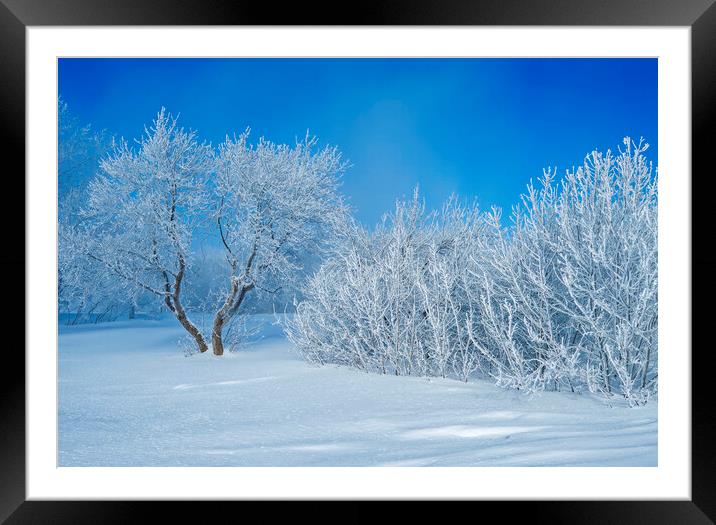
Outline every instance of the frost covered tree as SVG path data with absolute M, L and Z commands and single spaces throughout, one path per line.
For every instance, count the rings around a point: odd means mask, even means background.
M 316 148 L 316 139 L 308 137 L 294 146 L 278 145 L 262 138 L 254 145 L 249 145 L 247 131 L 236 138 L 228 138 L 219 147 L 213 191 L 215 206 L 213 218 L 229 270 L 229 281 L 214 317 L 211 336 L 214 355 L 224 354 L 223 332 L 227 323 L 240 312 L 249 294 L 256 292 L 272 294 L 294 283 L 301 270 L 304 254 L 319 252 L 328 236 L 345 221 L 346 208 L 338 191 L 339 177 L 346 167 L 336 147 Z
M 172 313 L 191 336 L 200 352 L 208 350 L 206 341 L 197 326 L 189 319 L 182 303 L 183 285 L 190 261 L 192 235 L 208 208 L 207 180 L 214 166 L 213 151 L 209 145 L 199 143 L 195 133 L 178 127 L 176 119 L 162 109 L 134 148 L 123 141 L 100 163 L 100 171 L 90 184 L 88 200 L 81 213 L 83 221 L 73 234 L 73 249 L 95 265 L 97 275 L 113 280 L 118 293 L 140 291 L 153 295 Z
M 83 125 L 71 111 L 67 103 L 59 96 L 58 101 L 58 258 L 58 305 L 59 313 L 64 314 L 68 323 L 84 321 L 92 318 L 97 321 L 114 316 L 127 307 L 128 298 L 119 296 L 105 280 L 97 281 L 92 267 L 85 262 L 73 243 L 77 228 L 81 222 L 80 209 L 87 196 L 89 182 L 99 167 L 100 159 L 112 149 L 113 139 L 105 130 L 95 131 L 90 124 Z
M 176 119 L 162 109 L 134 148 L 123 141 L 101 162 L 99 172 L 89 185 L 88 196 L 80 214 L 81 221 L 61 232 L 61 241 L 66 247 L 60 262 L 78 286 L 79 296 L 86 301 L 93 291 L 107 284 L 119 295 L 143 294 L 157 297 L 188 332 L 200 353 L 208 350 L 207 338 L 187 314 L 186 303 L 206 312 L 213 310 L 210 339 L 215 355 L 224 354 L 223 334 L 240 332 L 232 321 L 246 307 L 249 294 L 273 294 L 297 284 L 306 262 L 320 253 L 327 239 L 346 221 L 347 210 L 338 191 L 339 177 L 346 167 L 336 147 L 316 148 L 316 139 L 308 138 L 292 147 L 261 139 L 255 146 L 247 143 L 248 132 L 222 143 L 217 150 L 197 139 L 196 133 L 179 128 Z M 215 235 L 209 251 L 204 251 L 200 242 L 212 230 Z M 222 252 L 223 269 L 216 268 L 216 247 Z M 187 294 L 185 288 L 193 283 L 195 289 Z
M 98 168 L 100 160 L 111 150 L 115 139 L 105 130 L 95 130 L 91 124 L 82 124 L 72 112 L 68 104 L 62 97 L 58 97 L 58 188 L 61 200 L 66 193 L 86 187 Z

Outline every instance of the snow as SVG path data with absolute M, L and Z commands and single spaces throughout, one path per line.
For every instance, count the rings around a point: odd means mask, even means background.
M 610 406 L 587 395 L 553 392 L 528 397 L 516 391 L 500 389 L 487 381 L 477 380 L 465 383 L 449 379 L 383 376 L 335 366 L 317 367 L 299 359 L 271 316 L 255 316 L 252 322 L 267 321 L 261 338 L 240 351 L 217 357 L 208 354 L 184 356 L 177 342 L 185 336 L 175 319 L 137 320 L 59 328 L 59 466 L 657 466 L 657 402 L 641 407 Z

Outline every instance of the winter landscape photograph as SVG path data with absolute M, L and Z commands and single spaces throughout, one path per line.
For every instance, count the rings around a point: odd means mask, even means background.
M 657 58 L 58 58 L 57 177 L 58 467 L 656 467 L 658 446 L 658 217 Z

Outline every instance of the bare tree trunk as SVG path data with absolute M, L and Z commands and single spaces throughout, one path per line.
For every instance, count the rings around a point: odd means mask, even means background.
M 214 322 L 212 330 L 212 347 L 214 355 L 219 356 L 224 355 L 224 349 L 222 337 L 223 328 L 226 320 L 225 316 L 220 316 L 217 312 Z
M 232 276 L 230 290 L 223 305 L 216 313 L 212 329 L 212 347 L 214 355 L 223 355 L 224 351 L 222 336 L 223 328 L 230 311 L 234 303 L 235 298 L 238 292 L 239 284 L 238 278 Z
M 203 353 L 208 350 L 208 346 L 203 336 L 196 326 L 189 320 L 183 308 L 177 307 L 174 312 L 177 319 L 180 323 L 194 339 L 200 352 Z
M 212 329 L 212 347 L 214 355 L 221 356 L 224 352 L 224 348 L 222 336 L 224 326 L 226 322 L 237 313 L 247 293 L 254 288 L 255 284 L 240 284 L 245 282 L 245 277 L 250 276 L 257 253 L 257 245 L 255 240 L 251 253 L 248 258 L 241 278 L 235 276 L 235 272 L 237 267 L 237 262 L 232 251 L 225 238 L 221 222 L 221 216 L 218 216 L 217 222 L 222 241 L 230 257 L 232 273 L 230 290 L 223 305 L 216 313 Z M 223 208 L 223 198 L 222 203 Z
M 214 355 L 223 355 L 224 351 L 223 338 L 223 329 L 226 322 L 237 313 L 248 292 L 254 288 L 254 284 L 244 285 L 239 288 L 239 280 L 233 277 L 230 290 L 224 303 L 215 316 L 212 331 L 212 347 Z
M 651 347 L 650 345 L 647 349 L 647 351 L 646 360 L 644 365 L 641 384 L 641 388 L 644 389 L 646 385 L 647 379 L 648 370 L 650 365 L 651 351 Z
M 180 268 L 175 279 L 175 283 L 174 292 L 170 300 L 167 295 L 167 303 L 177 319 L 180 323 L 194 339 L 200 352 L 203 353 L 208 350 L 208 346 L 203 336 L 197 327 L 189 320 L 183 307 L 180 301 L 181 286 L 185 269 L 185 263 L 182 257 L 179 258 Z

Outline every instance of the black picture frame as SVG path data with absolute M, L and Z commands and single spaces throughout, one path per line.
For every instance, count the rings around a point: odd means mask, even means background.
M 713 523 L 716 518 L 716 465 L 714 425 L 714 396 L 709 375 L 710 347 L 706 338 L 694 338 L 712 323 L 708 300 L 716 291 L 711 275 L 716 265 L 716 257 L 709 254 L 707 241 L 713 236 L 712 223 L 714 175 L 708 174 L 716 116 L 716 0 L 571 0 L 493 0 L 478 2 L 468 0 L 361 2 L 341 11 L 337 2 L 332 9 L 303 3 L 278 8 L 272 3 L 253 3 L 224 0 L 0 0 L 0 128 L 5 162 L 5 199 L 19 202 L 24 192 L 25 94 L 25 27 L 40 25 L 319 25 L 489 25 L 690 26 L 692 37 L 692 173 L 705 173 L 692 177 L 692 282 L 699 283 L 692 295 L 692 495 L 691 501 L 509 502 L 450 503 L 450 514 L 464 511 L 478 520 L 484 510 L 497 511 L 503 523 L 522 518 L 539 523 Z M 0 389 L 0 520 L 9 523 L 135 523 L 150 519 L 157 510 L 165 521 L 172 521 L 173 515 L 199 523 L 209 522 L 216 512 L 236 513 L 236 503 L 208 504 L 128 502 L 25 502 L 25 360 L 17 342 L 3 338 Z M 18 209 L 3 205 L 6 253 L 0 258 L 0 271 L 19 287 L 19 274 L 27 277 L 24 247 L 25 229 L 20 230 Z M 295 520 L 303 509 L 314 521 L 369 521 L 385 513 L 372 503 L 351 503 L 338 512 L 324 507 L 317 511 L 302 503 L 290 505 Z M 423 503 L 413 503 L 401 512 L 427 517 Z M 6 319 L 19 327 L 19 304 Z M 249 509 L 242 508 L 235 520 L 250 519 Z M 279 516 L 273 512 L 260 511 L 265 522 Z M 440 505 L 433 512 L 446 517 Z M 22 309 L 24 319 L 33 314 Z M 13 297 L 25 297 L 18 291 Z

